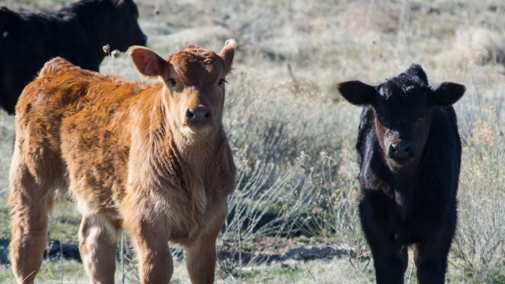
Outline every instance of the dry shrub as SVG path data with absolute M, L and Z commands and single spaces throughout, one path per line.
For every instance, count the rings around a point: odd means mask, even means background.
M 480 117 L 476 117 L 476 126 L 463 149 L 462 171 L 460 177 L 459 204 L 459 219 L 456 236 L 453 244 L 452 255 L 455 259 L 454 263 L 466 272 L 478 277 L 482 277 L 495 280 L 501 273 L 505 259 L 505 187 L 505 144 L 503 140 L 503 121 L 498 120 L 493 108 L 491 108 L 491 115 L 493 119 L 488 123 Z
M 370 31 L 374 31 L 378 33 L 392 33 L 398 31 L 399 21 L 399 16 L 401 12 L 401 7 L 388 1 L 383 1 L 378 0 L 374 1 L 357 1 L 349 3 L 342 11 L 342 15 L 340 19 L 342 28 L 351 33 L 365 33 Z
M 173 33 L 169 35 L 164 35 L 156 37 L 152 37 L 148 44 L 157 50 L 166 50 L 165 53 L 169 54 L 176 50 L 191 44 L 219 51 L 224 42 L 228 39 L 233 38 L 231 31 L 224 27 L 219 25 L 207 25 L 207 26 L 195 29 L 188 28 L 182 31 Z M 210 34 L 214 35 L 211 37 L 207 36 Z
M 317 162 L 319 153 L 324 151 L 333 156 L 340 152 L 342 140 L 347 139 L 347 134 L 354 134 L 353 128 L 350 121 L 357 126 L 359 109 L 343 104 L 333 108 L 331 100 L 319 94 L 311 94 L 309 89 L 297 95 L 291 90 L 292 86 L 289 80 L 280 80 L 276 82 L 255 74 L 237 72 L 228 80 L 235 83 L 229 85 L 224 118 L 224 124 L 229 131 L 229 141 L 235 149 L 245 151 L 246 160 L 252 172 L 257 161 L 268 163 L 274 163 L 279 173 L 284 173 L 296 164 L 302 152 L 307 156 L 302 168 L 307 169 L 313 168 L 319 173 Z M 348 113 L 356 113 L 355 117 L 349 117 Z
M 451 55 L 458 64 L 464 64 L 468 62 L 479 65 L 485 64 L 489 62 L 505 63 L 505 37 L 499 33 L 485 28 L 472 28 L 467 30 L 457 30 L 456 39 L 450 52 Z

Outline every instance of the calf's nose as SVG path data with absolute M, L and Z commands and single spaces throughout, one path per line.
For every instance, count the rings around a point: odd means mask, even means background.
M 389 153 L 390 151 L 390 157 L 395 158 L 408 158 L 410 155 L 412 148 L 411 143 L 404 141 L 402 141 L 398 143 L 392 143 L 390 146 Z
M 208 122 L 210 118 L 211 114 L 210 109 L 201 107 L 197 108 L 187 110 L 186 114 L 189 124 L 195 125 L 196 124 L 204 124 Z

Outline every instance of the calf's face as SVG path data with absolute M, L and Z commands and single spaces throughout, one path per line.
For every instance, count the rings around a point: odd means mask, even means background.
M 421 155 L 428 137 L 431 123 L 436 123 L 432 117 L 432 109 L 439 107 L 448 107 L 461 98 L 465 91 L 465 86 L 456 83 L 446 82 L 434 87 L 428 86 L 428 81 L 423 69 L 418 65 L 412 65 L 406 72 L 399 75 L 378 86 L 370 86 L 359 81 L 351 81 L 340 83 L 338 88 L 343 97 L 352 104 L 359 105 L 371 105 L 374 112 L 374 120 L 377 139 L 390 167 L 396 168 L 410 163 Z
M 380 98 L 384 98 L 374 107 L 375 115 L 375 127 L 379 143 L 387 157 L 400 164 L 407 163 L 414 159 L 418 150 L 422 150 L 428 136 L 430 119 L 429 113 L 430 107 L 427 103 L 428 95 L 430 91 L 428 88 L 416 86 L 406 86 L 392 82 L 388 82 L 381 85 L 377 88 Z
M 219 54 L 193 46 L 179 50 L 165 60 L 152 51 L 143 47 L 133 47 L 130 51 L 130 56 L 136 68 L 141 75 L 150 78 L 159 77 L 164 81 L 163 95 L 176 126 L 183 135 L 188 137 L 205 136 L 221 124 L 225 95 L 225 76 L 230 72 L 236 44 L 234 40 L 228 40 Z

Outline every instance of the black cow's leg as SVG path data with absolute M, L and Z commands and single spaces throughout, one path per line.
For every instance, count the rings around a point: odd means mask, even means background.
M 421 284 L 433 283 L 434 284 L 440 283 L 444 283 L 445 279 L 445 275 L 447 266 L 447 254 L 450 247 L 442 248 L 438 246 L 434 246 L 419 244 L 414 244 L 414 258 L 417 269 L 417 273 L 418 283 Z
M 372 250 L 374 260 L 374 264 L 376 271 L 376 280 L 378 284 L 389 283 L 397 284 L 404 283 L 404 274 L 407 268 L 408 264 L 408 247 L 404 246 L 391 245 L 389 246 L 383 247 L 375 249 L 373 247 Z
M 447 260 L 453 238 L 455 233 L 456 225 L 456 212 L 455 203 L 451 209 L 452 214 L 447 214 L 447 218 L 441 220 L 438 224 L 434 221 L 429 222 L 433 233 L 427 235 L 418 243 L 414 244 L 414 258 L 417 269 L 417 273 L 418 283 L 422 284 L 435 283 L 444 283 L 447 266 Z
M 400 257 L 402 260 L 402 275 L 404 275 L 407 269 L 408 265 L 408 247 L 407 245 L 403 245 L 400 251 Z
M 390 220 L 388 214 L 389 208 L 387 208 L 388 202 L 387 196 L 370 191 L 368 196 L 360 201 L 360 216 L 362 227 L 366 237 L 367 241 L 371 248 L 373 256 L 377 283 L 391 284 L 404 283 L 404 274 L 408 265 L 408 246 L 396 243 L 393 235 L 389 228 Z

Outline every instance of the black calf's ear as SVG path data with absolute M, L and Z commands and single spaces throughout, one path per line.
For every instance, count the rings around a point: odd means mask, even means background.
M 374 104 L 377 100 L 378 94 L 375 87 L 366 84 L 359 81 L 347 81 L 338 84 L 337 88 L 344 99 L 345 99 L 352 104 L 361 106 L 364 105 Z
M 445 82 L 431 88 L 433 92 L 430 97 L 431 102 L 434 106 L 443 107 L 448 107 L 452 105 L 456 102 L 462 97 L 466 90 L 465 86 L 460 84 L 449 82 Z

